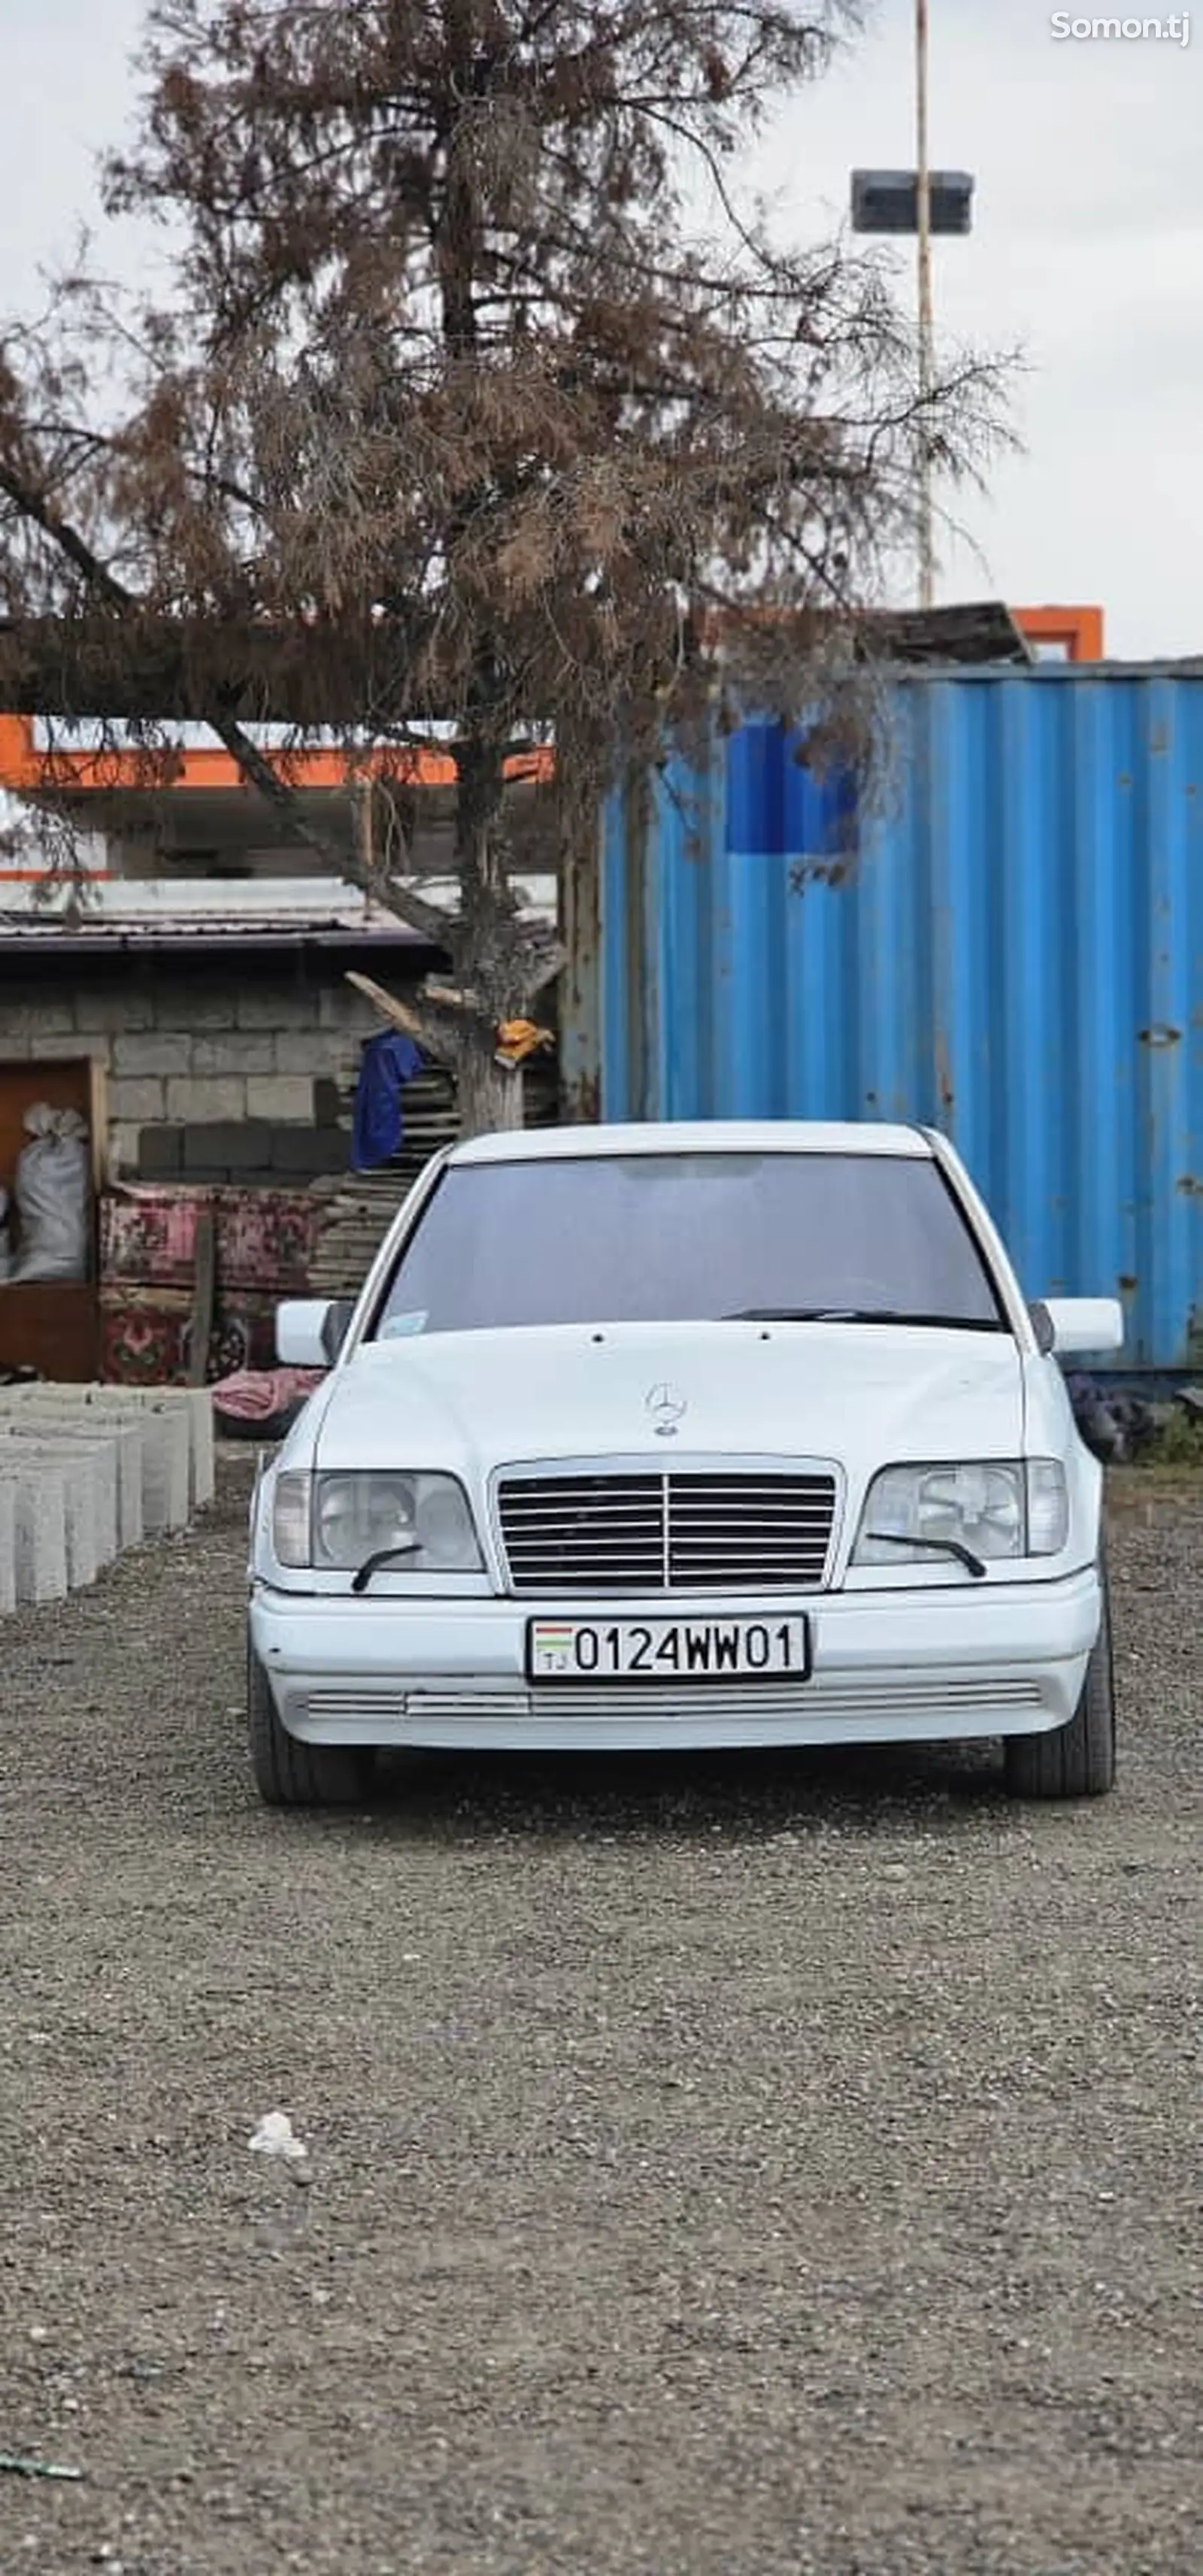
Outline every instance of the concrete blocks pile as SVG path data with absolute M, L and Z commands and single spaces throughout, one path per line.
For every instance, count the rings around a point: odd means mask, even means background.
M 0 1390 L 0 1614 L 28 1604 L 51 1602 L 94 1581 L 99 1572 L 130 1546 L 183 1529 L 214 1494 L 214 1434 L 210 1391 L 34 1383 Z

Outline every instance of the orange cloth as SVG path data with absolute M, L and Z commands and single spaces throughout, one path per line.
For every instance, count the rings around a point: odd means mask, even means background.
M 502 1023 L 498 1031 L 499 1043 L 496 1060 L 510 1068 L 519 1066 L 534 1052 L 551 1048 L 554 1044 L 553 1033 L 538 1026 L 529 1020 L 520 1018 Z

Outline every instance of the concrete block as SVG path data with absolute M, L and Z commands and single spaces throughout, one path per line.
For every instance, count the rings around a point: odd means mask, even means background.
M 30 1056 L 47 1062 L 82 1061 L 95 1057 L 103 1062 L 107 1057 L 107 1041 L 101 1036 L 65 1032 L 49 1034 L 36 1040 L 31 1047 Z
M 267 1032 L 231 1032 L 192 1039 L 192 1071 L 197 1077 L 227 1076 L 242 1079 L 249 1075 L 269 1074 L 276 1069 L 275 1056 L 276 1040 Z
M 319 1024 L 324 1028 L 337 1030 L 356 1039 L 379 1034 L 385 1025 L 372 1004 L 352 987 L 339 983 L 322 989 L 318 997 Z
M 17 1578 L 17 1489 L 12 1483 L 0 1481 L 0 1617 L 12 1612 L 18 1607 Z
M 102 1562 L 108 1563 L 118 1553 L 142 1543 L 144 1532 L 143 1507 L 143 1453 L 147 1435 L 139 1419 L 84 1410 L 83 1405 L 55 1400 L 59 1390 L 50 1390 L 50 1401 L 38 1403 L 39 1388 L 32 1388 L 22 1406 L 6 1414 L 0 1394 L 0 1435 L 28 1433 L 35 1437 L 69 1437 L 72 1443 L 103 1449 L 106 1459 L 101 1524 Z
M 136 1123 L 110 1122 L 107 1132 L 109 1177 L 135 1180 L 144 1172 L 141 1139 L 144 1132 Z
M 264 1122 L 238 1120 L 189 1127 L 181 1131 L 184 1170 L 190 1177 L 202 1171 L 241 1171 L 269 1168 L 273 1130 Z
M 215 1489 L 215 1462 L 212 1394 L 208 1387 L 133 1390 L 145 1408 L 153 1414 L 163 1414 L 176 1425 L 183 1424 L 187 1438 L 189 1500 L 194 1508 L 202 1508 L 213 1500 Z
M 312 1027 L 280 1033 L 272 1041 L 275 1071 L 282 1076 L 306 1075 L 311 1077 L 331 1074 L 339 1070 L 346 1052 L 346 1042 L 340 1031 Z
M 186 1528 L 191 1513 L 191 1426 L 185 1390 L 99 1388 L 87 1390 L 88 1411 L 112 1418 L 131 1413 L 148 1427 L 142 1459 L 142 1502 L 144 1529 L 148 1537 Z M 183 1398 L 183 1406 L 169 1402 L 175 1392 Z
M 221 1077 L 183 1077 L 169 1078 L 166 1085 L 166 1113 L 169 1119 L 188 1125 L 240 1120 L 247 1111 L 247 1085 L 240 1079 L 228 1074 Z
M 313 1122 L 313 1080 L 294 1076 L 265 1078 L 249 1078 L 246 1085 L 246 1107 L 248 1116 L 273 1122 L 278 1121 Z
M 68 1586 L 65 1474 L 49 1461 L 38 1459 L 33 1449 L 14 1443 L 0 1447 L 0 1488 L 11 1501 L 13 1520 L 12 1588 L 17 1606 L 38 1605 L 66 1598 Z
M 313 996 L 300 984 L 276 984 L 244 987 L 236 996 L 237 1024 L 240 1029 L 261 1030 L 275 1032 L 312 1026 L 314 1018 Z
M 137 1136 L 135 1155 L 138 1172 L 144 1179 L 179 1178 L 183 1165 L 184 1137 L 179 1127 L 150 1126 L 134 1132 Z
M 75 1448 L 67 1437 L 36 1434 L 32 1429 L 26 1438 L 0 1439 L 0 1478 L 5 1477 L 10 1453 L 18 1460 L 13 1475 L 19 1491 L 35 1497 L 27 1522 L 28 1559 L 24 1574 L 18 1565 L 18 1585 L 24 1580 L 28 1586 L 22 1597 L 28 1600 L 57 1599 L 64 1591 L 86 1587 L 95 1581 L 100 1562 L 97 1540 L 98 1479 L 94 1455 Z M 58 1587 L 58 1541 L 61 1509 L 64 1576 L 61 1591 Z M 53 1490 L 52 1519 L 40 1510 L 40 1496 Z
M 76 995 L 75 1022 L 80 1031 L 102 1033 L 147 1030 L 154 1026 L 154 1010 L 149 992 L 132 981 L 128 969 L 112 990 L 104 989 L 83 990 Z
M 165 1087 L 163 1081 L 146 1077 L 136 1079 L 114 1079 L 109 1086 L 109 1111 L 114 1120 L 133 1125 L 152 1124 L 163 1121 L 166 1110 Z
M 145 1434 L 139 1422 L 109 1419 L 105 1423 L 105 1433 L 112 1446 L 115 1458 L 117 1490 L 118 1547 L 121 1552 L 140 1545 L 144 1537 L 143 1495 Z
M 209 983 L 192 983 L 174 978 L 157 984 L 154 1005 L 155 1024 L 165 1032 L 233 1030 L 237 1022 L 234 989 L 213 988 Z
M 55 1033 L 64 1033 L 75 1028 L 75 1017 L 70 999 L 48 996 L 44 1000 L 39 998 L 5 1006 L 0 1017 L 0 1029 L 5 1040 L 25 1038 L 34 1043 Z
M 131 1411 L 171 1423 L 174 1452 L 187 1459 L 187 1493 L 190 1499 L 194 1482 L 192 1459 L 198 1444 L 206 1438 L 206 1422 L 211 1426 L 211 1397 L 208 1390 L 177 1387 L 124 1389 L 103 1387 L 88 1390 L 90 1403 L 109 1403 L 115 1395 L 128 1403 L 132 1398 Z M 212 1448 L 210 1427 L 208 1434 L 208 1453 L 211 1472 Z M 171 1526 L 182 1526 L 184 1521 L 175 1521 Z
M 68 1465 L 79 1459 L 88 1472 L 80 1487 L 88 1495 L 79 1526 L 80 1564 L 91 1563 L 91 1572 L 71 1571 L 72 1586 L 93 1580 L 98 1569 L 115 1561 L 119 1543 L 118 1459 L 115 1444 L 106 1425 L 97 1424 L 89 1431 L 54 1409 L 33 1407 L 13 1420 L 0 1417 L 0 1439 L 35 1442 L 45 1451 L 62 1449 Z
M 273 1173 L 284 1178 L 309 1180 L 328 1175 L 348 1174 L 350 1166 L 351 1132 L 331 1126 L 318 1128 L 282 1127 L 276 1131 L 271 1143 L 271 1166 Z
M 171 1526 L 166 1516 L 169 1476 L 160 1456 L 165 1438 L 156 1433 L 153 1417 L 126 1408 L 98 1405 L 86 1408 L 61 1406 L 60 1421 L 97 1424 L 117 1448 L 118 1524 L 122 1546 L 139 1544 L 144 1537 Z
M 131 1033 L 123 1030 L 115 1034 L 112 1040 L 112 1070 L 115 1078 L 158 1077 L 185 1075 L 199 1068 L 194 1065 L 193 1056 L 194 1046 L 200 1043 L 187 1035 L 163 1030 Z
M 185 1526 L 191 1513 L 212 1502 L 215 1490 L 215 1464 L 212 1395 L 207 1388 L 146 1390 L 150 1414 L 164 1418 L 172 1425 L 173 1453 L 186 1459 L 186 1487 L 182 1518 L 171 1522 L 173 1527 Z
M 226 1125 L 205 1124 L 180 1128 L 174 1131 L 178 1137 L 182 1171 L 189 1182 L 218 1173 L 225 1173 L 230 1166 L 223 1148 L 226 1138 L 241 1134 L 240 1122 L 232 1122 Z
M 273 1129 L 266 1121 L 247 1119 L 220 1128 L 194 1131 L 209 1137 L 213 1154 L 225 1170 L 235 1174 L 265 1172 L 270 1169 Z
M 213 1502 L 216 1488 L 215 1459 L 215 1432 L 212 1394 L 208 1388 L 186 1390 L 190 1427 L 190 1484 L 192 1508 L 197 1512 Z

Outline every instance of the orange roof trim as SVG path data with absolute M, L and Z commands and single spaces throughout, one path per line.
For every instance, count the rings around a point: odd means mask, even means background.
M 49 788 L 99 792 L 137 789 L 145 783 L 137 752 L 130 750 L 44 752 L 36 746 L 33 717 L 0 714 L 0 789 L 25 795 Z M 456 773 L 452 756 L 434 747 L 399 750 L 382 748 L 368 757 L 366 769 L 418 787 L 454 786 Z M 341 751 L 324 748 L 284 755 L 268 753 L 264 756 L 299 789 L 337 791 L 348 785 L 348 759 Z M 237 763 L 223 749 L 182 750 L 171 780 L 172 791 L 244 789 Z M 504 766 L 507 781 L 545 782 L 554 775 L 554 752 L 544 748 L 511 756 Z

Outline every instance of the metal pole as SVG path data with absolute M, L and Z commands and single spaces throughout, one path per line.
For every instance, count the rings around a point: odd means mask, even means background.
M 928 0 L 915 0 L 918 286 L 918 338 L 920 425 L 919 558 L 919 605 L 926 610 L 934 604 L 934 555 L 929 416 L 933 371 L 933 333 L 931 270 L 930 177 L 928 143 Z

